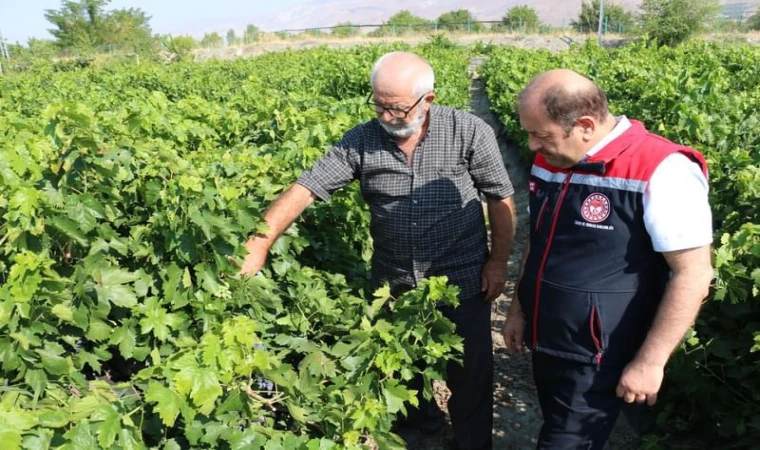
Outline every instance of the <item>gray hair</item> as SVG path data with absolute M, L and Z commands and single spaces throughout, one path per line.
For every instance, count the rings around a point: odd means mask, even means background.
M 566 86 L 557 84 L 549 87 L 542 93 L 537 93 L 537 99 L 544 108 L 549 119 L 563 128 L 566 134 L 570 133 L 577 122 L 582 116 L 590 116 L 602 123 L 606 121 L 610 112 L 606 92 L 589 80 L 589 86 L 584 86 L 580 88 L 570 89 Z M 519 93 L 517 102 L 519 109 L 523 107 L 528 99 L 532 97 L 536 88 L 536 83 L 541 79 L 540 76 L 533 79 L 524 90 Z
M 424 65 L 422 73 L 418 74 L 412 87 L 412 92 L 414 96 L 421 96 L 434 90 L 435 78 L 433 70 L 429 63 L 424 58 L 414 55 L 418 57 Z M 387 59 L 403 54 L 412 54 L 410 53 L 397 51 L 395 52 L 387 53 L 379 58 L 374 65 L 371 72 L 370 80 L 373 90 L 379 69 L 385 63 Z

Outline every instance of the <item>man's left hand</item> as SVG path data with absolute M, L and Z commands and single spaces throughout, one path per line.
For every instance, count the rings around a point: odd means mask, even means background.
M 481 277 L 481 291 L 485 293 L 486 302 L 490 302 L 497 298 L 503 291 L 507 280 L 507 262 L 489 259 L 484 266 Z
M 616 391 L 617 396 L 622 398 L 627 403 L 646 403 L 650 406 L 654 405 L 657 399 L 657 394 L 661 386 L 664 375 L 664 366 L 634 359 L 625 368 L 619 381 Z

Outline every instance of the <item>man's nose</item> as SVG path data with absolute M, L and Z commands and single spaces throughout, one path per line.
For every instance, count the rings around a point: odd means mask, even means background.
M 529 135 L 528 138 L 528 146 L 531 151 L 534 152 L 538 151 L 541 147 L 539 140 Z

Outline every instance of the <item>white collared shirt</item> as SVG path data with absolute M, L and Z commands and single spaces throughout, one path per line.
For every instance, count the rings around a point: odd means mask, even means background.
M 668 252 L 699 247 L 712 244 L 712 216 L 708 200 L 708 183 L 698 164 L 682 153 L 675 153 L 665 158 L 654 171 L 648 183 L 643 196 L 644 221 L 655 251 L 660 252 Z M 610 133 L 587 152 L 587 157 L 593 156 L 631 127 L 631 123 L 627 117 L 619 116 L 616 125 Z

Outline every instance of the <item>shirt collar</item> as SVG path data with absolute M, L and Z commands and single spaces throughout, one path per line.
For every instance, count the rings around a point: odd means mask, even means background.
M 613 141 L 619 137 L 631 127 L 631 121 L 625 116 L 623 115 L 616 118 L 617 123 L 610 132 L 587 152 L 584 158 L 585 159 L 592 157 Z

